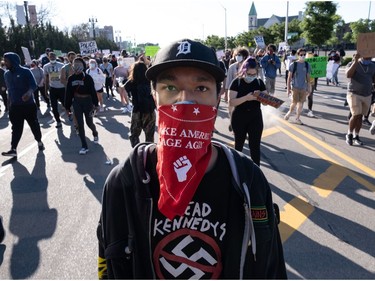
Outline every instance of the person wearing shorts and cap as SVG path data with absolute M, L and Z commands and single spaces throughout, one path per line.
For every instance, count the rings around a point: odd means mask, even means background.
M 172 43 L 158 51 L 145 75 L 151 82 L 158 112 L 158 144 L 138 144 L 126 160 L 111 171 L 104 185 L 101 214 L 97 232 L 99 243 L 98 275 L 100 279 L 276 279 L 286 279 L 285 262 L 269 185 L 264 175 L 251 159 L 243 154 L 211 140 L 224 73 L 220 67 L 214 49 L 192 40 L 184 39 Z M 252 180 L 240 185 L 235 183 L 238 174 L 252 174 Z M 228 151 L 238 153 L 239 158 L 228 156 Z M 235 171 L 233 167 L 246 171 L 242 173 Z

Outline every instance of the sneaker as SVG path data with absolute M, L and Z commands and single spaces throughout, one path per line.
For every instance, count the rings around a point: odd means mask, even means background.
M 346 143 L 351 146 L 353 145 L 353 134 L 347 134 L 346 137 Z
M 295 123 L 299 125 L 303 125 L 303 123 L 300 119 L 296 119 L 295 122 Z
M 6 152 L 2 152 L 3 157 L 4 156 L 17 157 L 17 153 L 15 149 L 12 149 Z
M 128 111 L 127 107 L 123 107 L 121 113 L 124 114 L 128 112 Z
M 129 112 L 132 112 L 133 108 L 134 107 L 130 104 L 127 104 L 126 107 Z
M 98 136 L 94 136 L 94 143 L 97 144 L 99 143 L 99 139 Z
M 3 219 L 1 215 L 0 217 L 0 242 L 1 244 L 4 239 L 5 235 L 5 230 L 3 224 Z
M 41 151 L 45 150 L 45 146 L 44 146 L 43 142 L 39 141 L 41 142 L 38 142 L 38 147 L 39 151 Z
M 99 112 L 103 112 L 104 111 L 104 107 L 102 105 L 99 109 Z
M 86 155 L 89 150 L 88 148 L 81 148 L 79 152 L 80 155 Z
M 372 124 L 369 130 L 370 134 L 375 135 L 375 119 L 372 123 Z
M 289 120 L 290 114 L 292 113 L 288 112 L 284 117 L 284 120 Z
M 366 118 L 364 120 L 363 118 L 362 124 L 371 126 L 372 125 L 370 121 Z
M 57 122 L 57 123 L 55 127 L 57 128 L 61 128 L 62 127 L 62 123 L 61 122 Z
M 353 138 L 354 142 L 354 144 L 362 146 L 360 145 L 363 145 L 363 142 L 360 140 L 358 134 L 357 136 Z
M 316 117 L 315 116 L 312 111 L 313 110 L 309 110 L 307 114 L 308 117 L 312 118 Z

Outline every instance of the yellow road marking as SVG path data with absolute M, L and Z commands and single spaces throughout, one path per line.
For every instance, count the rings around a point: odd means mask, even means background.
M 375 177 L 375 170 L 372 169 L 355 160 L 349 156 L 332 147 L 324 142 L 306 132 L 299 128 L 293 125 L 281 118 L 274 116 L 277 118 L 286 125 L 290 128 L 316 143 L 337 156 L 350 163 L 356 167 L 369 175 L 373 177 Z
M 281 221 L 279 225 L 279 229 L 282 242 L 284 243 L 304 222 L 311 214 L 315 208 L 311 205 L 302 197 L 296 197 L 283 207 L 284 211 L 280 210 L 280 217 Z

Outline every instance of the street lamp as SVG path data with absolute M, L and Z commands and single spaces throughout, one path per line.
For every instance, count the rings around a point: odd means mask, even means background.
M 96 39 L 95 24 L 96 22 L 97 24 L 97 18 L 91 17 L 93 18 L 89 18 L 89 22 L 91 23 L 93 32 L 93 37 L 94 41 Z
M 219 2 L 223 9 L 224 9 L 225 13 L 225 50 L 227 50 L 227 11 L 225 7 Z

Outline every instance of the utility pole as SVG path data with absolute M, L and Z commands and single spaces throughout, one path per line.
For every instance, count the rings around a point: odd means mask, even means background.
M 288 21 L 289 5 L 289 1 L 285 2 L 287 3 L 286 18 L 285 23 L 285 29 L 284 40 L 286 44 L 287 47 L 288 45 Z

